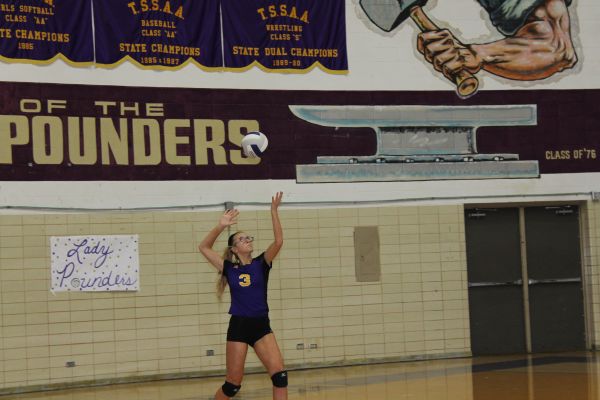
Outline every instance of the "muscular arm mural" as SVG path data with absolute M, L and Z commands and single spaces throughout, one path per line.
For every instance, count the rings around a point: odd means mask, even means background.
M 479 44 L 462 44 L 448 29 L 420 33 L 417 40 L 417 49 L 434 68 L 448 77 L 453 76 L 462 69 L 475 73 L 482 69 L 499 76 L 510 79 L 523 81 L 544 79 L 565 69 L 573 67 L 578 61 L 571 39 L 570 30 L 570 20 L 567 6 L 572 0 L 477 0 L 490 15 L 492 22 L 506 38 L 494 42 Z

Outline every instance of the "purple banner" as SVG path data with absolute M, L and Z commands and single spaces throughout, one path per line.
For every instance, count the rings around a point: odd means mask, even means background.
M 142 65 L 159 69 L 180 67 L 190 59 L 200 67 L 219 68 L 222 66 L 219 0 L 169 0 L 94 0 L 94 15 L 96 42 L 96 61 L 98 65 L 113 66 L 123 61 L 127 56 Z
M 300 179 L 299 173 L 306 166 L 338 168 L 340 163 L 350 167 L 393 168 L 399 170 L 424 166 L 444 168 L 498 168 L 496 179 L 507 166 L 537 163 L 541 174 L 591 172 L 600 172 L 600 120 L 597 116 L 600 90 L 548 90 L 482 91 L 478 96 L 465 100 L 458 99 L 453 91 L 307 91 L 198 89 L 69 85 L 0 82 L 0 181 L 61 180 L 65 181 L 122 180 L 201 180 Z M 454 162 L 445 141 L 437 157 L 448 159 L 444 162 L 426 159 L 418 144 L 436 135 L 451 134 L 457 146 L 467 138 L 465 130 L 441 125 L 439 133 L 427 122 L 420 133 L 414 126 L 392 128 L 389 123 L 396 113 L 400 120 L 421 115 L 428 121 L 439 114 L 434 108 L 444 108 L 442 115 L 453 117 L 467 108 L 468 115 L 479 118 L 493 106 L 498 112 L 525 107 L 535 110 L 533 121 L 499 126 L 478 126 L 476 139 L 477 147 Z M 246 132 L 257 130 L 266 134 L 270 146 L 261 158 L 245 158 L 241 150 L 241 140 Z M 374 157 L 382 145 L 406 147 L 401 160 L 378 163 Z M 374 116 L 386 112 L 383 128 L 377 130 Z M 338 157 L 338 164 L 322 164 L 323 157 Z M 338 118 L 335 124 L 315 121 L 315 116 L 325 119 Z M 406 139 L 392 140 L 405 127 Z M 361 113 L 367 123 L 358 123 L 357 112 Z M 350 164 L 349 157 L 363 160 L 358 163 Z M 468 156 L 473 159 L 466 163 L 462 158 Z M 518 160 L 510 159 L 511 154 L 518 156 Z
M 316 65 L 329 72 L 347 72 L 348 68 L 346 44 L 345 19 L 345 0 L 280 0 L 269 2 L 261 0 L 222 0 L 224 54 L 225 68 L 247 68 L 255 63 L 264 69 L 272 70 L 301 70 L 310 68 Z
M 91 63 L 93 59 L 93 44 L 91 6 L 90 1 L 76 0 L 0 0 L 0 56 L 6 61 L 16 60 L 20 61 L 29 60 L 41 62 L 51 61 L 57 56 L 68 62 L 77 63 Z

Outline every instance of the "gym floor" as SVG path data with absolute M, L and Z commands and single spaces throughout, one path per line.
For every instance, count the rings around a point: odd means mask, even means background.
M 598 383 L 600 376 L 599 359 L 594 352 L 504 356 L 389 363 L 384 364 L 291 371 L 290 375 L 289 400 L 395 400 L 408 399 L 431 400 L 475 399 L 488 400 L 535 400 L 591 400 L 600 398 Z M 222 383 L 223 377 L 187 379 L 94 387 L 48 392 L 6 396 L 2 400 L 36 400 L 40 399 L 63 400 L 209 400 Z M 271 381 L 265 374 L 252 374 L 245 377 L 242 388 L 236 399 L 245 400 L 271 400 Z

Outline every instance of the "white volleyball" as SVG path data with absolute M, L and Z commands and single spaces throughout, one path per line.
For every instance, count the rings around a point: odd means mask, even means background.
M 266 136 L 261 132 L 257 131 L 252 131 L 254 132 L 249 132 L 243 137 L 242 142 L 242 149 L 245 155 L 250 158 L 254 158 L 261 157 L 263 153 L 264 153 L 268 146 L 268 140 Z

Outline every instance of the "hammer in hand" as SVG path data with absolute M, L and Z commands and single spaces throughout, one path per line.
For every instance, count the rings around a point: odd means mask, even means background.
M 360 5 L 370 20 L 379 28 L 387 32 L 392 30 L 410 16 L 422 32 L 435 31 L 440 29 L 425 13 L 421 8 L 426 2 L 426 0 L 360 0 Z M 468 71 L 461 70 L 450 79 L 456 84 L 458 96 L 465 98 L 476 93 L 479 83 L 476 77 Z

